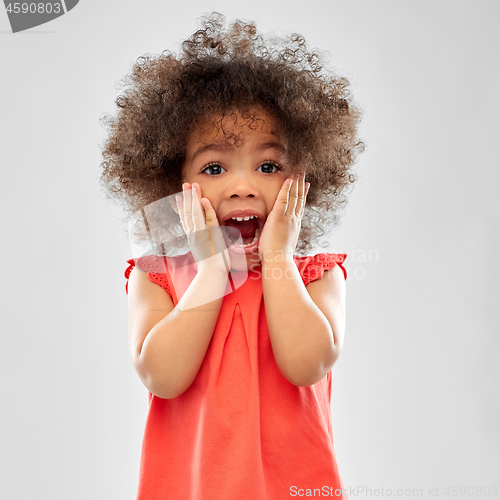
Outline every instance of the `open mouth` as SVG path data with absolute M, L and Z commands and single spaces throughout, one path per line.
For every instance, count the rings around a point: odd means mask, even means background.
M 250 248 L 257 244 L 265 220 L 256 215 L 250 215 L 248 216 L 237 216 L 229 218 L 222 223 L 227 229 L 225 232 L 229 241 L 232 246 L 242 248 Z M 237 243 L 239 239 L 241 243 Z

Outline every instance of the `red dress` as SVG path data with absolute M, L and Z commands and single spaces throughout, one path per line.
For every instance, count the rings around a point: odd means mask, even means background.
M 260 267 L 250 272 L 243 285 L 224 297 L 215 330 L 200 370 L 192 384 L 184 393 L 174 399 L 162 399 L 149 392 L 149 408 L 143 441 L 137 500 L 279 500 L 301 495 L 320 496 L 346 499 L 338 469 L 333 444 L 330 408 L 331 372 L 313 386 L 297 387 L 286 380 L 279 370 L 273 355 L 266 321 Z M 322 253 L 312 257 L 293 257 L 305 285 L 323 276 L 324 271 L 339 265 L 347 279 L 343 263 L 347 255 Z M 148 256 L 130 260 L 125 275 L 127 280 L 135 264 L 147 274 L 150 281 L 159 285 L 178 303 L 171 274 L 166 268 L 164 257 Z

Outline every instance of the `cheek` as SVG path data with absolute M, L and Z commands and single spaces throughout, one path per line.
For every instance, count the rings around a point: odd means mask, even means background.
M 289 178 L 286 176 L 282 176 L 279 178 L 277 178 L 274 187 L 274 200 L 276 200 L 286 179 Z
M 270 188 L 267 189 L 266 204 L 268 211 L 268 213 L 272 210 L 276 201 L 280 191 L 281 190 L 282 182 L 280 181 L 273 186 L 272 189 Z
M 200 182 L 200 180 L 196 178 L 196 182 L 200 185 L 202 196 L 210 201 L 216 212 L 220 201 L 220 196 L 215 186 L 211 185 L 207 183 Z

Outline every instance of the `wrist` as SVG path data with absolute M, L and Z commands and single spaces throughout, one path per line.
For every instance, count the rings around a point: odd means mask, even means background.
M 281 250 L 266 250 L 260 255 L 260 259 L 262 267 L 273 267 L 292 264 L 295 265 L 295 262 L 293 256 L 293 252 L 286 251 L 279 249 Z
M 197 268 L 197 274 L 210 275 L 215 278 L 222 277 L 227 278 L 229 271 L 222 255 L 219 253 L 209 258 L 201 260 L 195 263 L 196 268 Z

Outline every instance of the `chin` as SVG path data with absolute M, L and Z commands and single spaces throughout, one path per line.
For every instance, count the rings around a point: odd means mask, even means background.
M 252 253 L 247 253 L 243 254 L 239 251 L 235 252 L 233 247 L 228 247 L 229 252 L 231 261 L 231 268 L 236 271 L 248 271 L 256 267 L 260 266 L 260 257 L 258 252 Z

